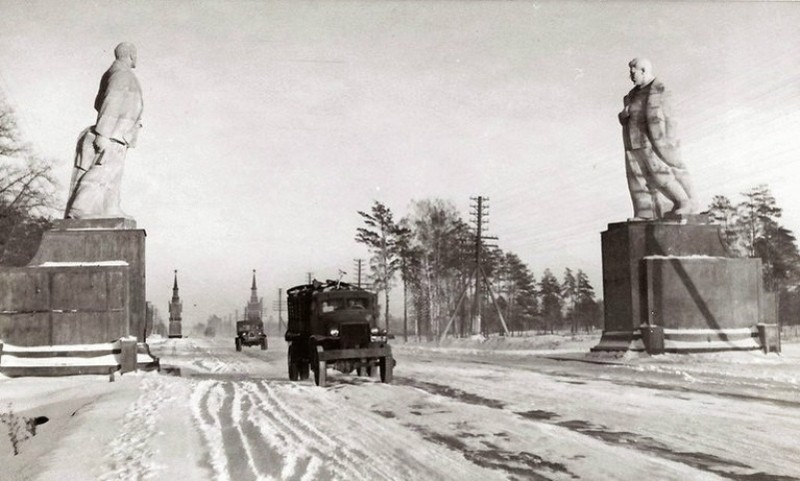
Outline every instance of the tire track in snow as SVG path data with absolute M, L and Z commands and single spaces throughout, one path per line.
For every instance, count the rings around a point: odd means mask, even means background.
M 243 437 L 250 446 L 249 451 L 253 469 L 262 476 L 266 473 L 275 473 L 283 464 L 282 458 L 275 450 L 265 439 L 260 431 L 258 426 L 254 421 L 257 417 L 257 408 L 256 403 L 252 397 L 245 389 L 236 388 L 240 396 L 240 414 L 237 421 Z
M 246 383 L 246 387 L 254 396 L 261 408 L 259 412 L 263 416 L 258 424 L 264 433 L 266 426 L 273 427 L 283 440 L 283 445 L 276 446 L 285 454 L 285 468 L 282 473 L 283 479 L 290 479 L 311 480 L 334 479 L 370 481 L 385 478 L 369 465 L 363 454 L 357 454 L 343 445 L 343 441 L 330 438 L 287 408 L 267 383 L 263 381 L 257 384 Z M 299 466 L 307 459 L 306 473 L 300 473 Z
M 317 459 L 302 443 L 300 437 L 295 435 L 290 426 L 284 425 L 270 413 L 271 405 L 263 399 L 253 383 L 246 383 L 244 387 L 253 406 L 248 421 L 257 434 L 270 449 L 267 456 L 273 459 L 275 466 L 280 466 L 280 477 L 284 480 L 319 479 L 332 479 L 331 473 L 321 472 L 321 463 L 312 461 Z
M 298 439 L 308 446 L 309 439 L 315 443 L 308 447 L 314 455 L 313 461 L 322 462 L 338 475 L 336 479 L 402 480 L 413 479 L 440 480 L 448 479 L 481 480 L 492 479 L 485 470 L 476 475 L 471 468 L 465 470 L 463 460 L 460 456 L 451 456 L 450 449 L 445 449 L 404 425 L 374 414 L 367 409 L 354 406 L 344 395 L 344 400 L 332 390 L 323 390 L 292 384 L 271 384 L 262 382 L 252 387 L 261 390 L 271 406 L 269 410 L 279 416 L 284 423 L 292 427 L 299 435 Z M 333 461 L 343 461 L 349 471 L 339 477 L 343 464 L 330 465 Z M 374 389 L 385 390 L 386 386 L 375 384 Z M 369 386 L 360 395 L 368 395 Z M 306 475 L 303 479 L 318 479 Z
M 308 435 L 292 427 L 292 421 L 285 421 L 282 416 L 274 413 L 280 409 L 251 382 L 239 383 L 225 381 L 205 380 L 197 383 L 192 395 L 192 412 L 203 437 L 209 456 L 214 479 L 224 481 L 237 480 L 289 480 L 318 481 L 340 479 L 367 480 L 345 465 L 325 455 L 324 450 L 309 446 Z M 335 476 L 327 467 L 332 464 L 341 477 Z
M 221 404 L 217 390 L 219 382 L 206 380 L 198 383 L 192 393 L 191 400 L 192 412 L 198 425 L 206 445 L 211 467 L 215 474 L 214 479 L 218 481 L 230 481 L 228 470 L 228 461 L 224 451 L 216 448 L 223 445 L 223 439 L 221 425 L 218 414 Z
M 252 454 L 241 430 L 238 422 L 241 417 L 241 392 L 231 382 L 222 382 L 217 385 L 221 398 L 221 405 L 218 413 L 225 455 L 227 459 L 228 473 L 231 479 L 239 481 L 254 481 L 257 477 L 252 461 Z

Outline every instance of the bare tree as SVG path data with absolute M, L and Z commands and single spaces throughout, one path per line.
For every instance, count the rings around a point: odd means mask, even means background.
M 52 174 L 52 161 L 44 159 L 33 152 L 30 146 L 21 141 L 15 114 L 4 98 L 0 98 L 0 263 L 7 265 L 24 265 L 34 253 L 42 232 L 48 228 L 54 205 L 54 192 L 56 184 Z

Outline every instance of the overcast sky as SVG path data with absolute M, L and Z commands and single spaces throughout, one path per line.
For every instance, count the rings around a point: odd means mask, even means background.
M 611 222 L 624 221 L 632 212 L 626 185 L 620 127 L 615 118 L 631 85 L 626 62 L 637 55 L 651 59 L 658 76 L 674 93 L 684 154 L 704 207 L 715 193 L 739 200 L 738 192 L 767 182 L 784 210 L 783 224 L 800 234 L 800 4 L 788 2 L 383 2 L 23 1 L 0 0 L 0 87 L 18 114 L 25 138 L 40 152 L 55 159 L 64 203 L 77 134 L 97 118 L 92 107 L 100 76 L 113 60 L 113 48 L 121 41 L 135 42 L 140 53 L 136 73 L 143 87 L 145 110 L 138 146 L 127 154 L 122 206 L 147 232 L 147 296 L 166 318 L 173 269 L 178 269 L 185 320 L 190 323 L 240 310 L 249 296 L 251 269 L 257 269 L 260 293 L 271 306 L 279 289 L 303 283 L 308 271 L 320 279 L 336 277 L 338 268 L 354 274 L 353 259 L 369 256 L 353 239 L 362 211 L 379 199 L 402 218 L 412 199 L 440 198 L 452 201 L 467 220 L 471 196 L 489 196 L 489 234 L 498 236 L 501 249 L 517 253 L 539 278 L 546 267 L 560 277 L 565 267 L 585 270 L 599 292 L 601 288 L 600 232 Z

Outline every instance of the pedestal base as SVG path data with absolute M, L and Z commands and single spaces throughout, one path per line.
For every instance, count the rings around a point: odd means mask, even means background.
M 140 342 L 144 341 L 146 322 L 145 281 L 145 230 L 132 229 L 136 223 L 129 219 L 96 219 L 92 220 L 59 220 L 52 230 L 45 232 L 37 253 L 27 267 L 0 269 L 0 339 L 10 344 L 24 346 L 92 344 L 112 342 L 123 337 L 133 336 Z
M 663 352 L 696 352 L 763 348 L 756 328 L 758 324 L 771 321 L 770 316 L 774 311 L 774 297 L 764 292 L 761 281 L 761 264 L 759 259 L 731 258 L 722 242 L 718 226 L 707 224 L 692 224 L 683 219 L 679 222 L 650 221 L 611 224 L 602 235 L 605 327 L 600 343 L 592 351 L 645 350 L 653 355 Z

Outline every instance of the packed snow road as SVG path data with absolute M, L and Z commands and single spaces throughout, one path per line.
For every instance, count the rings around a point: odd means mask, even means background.
M 795 377 L 780 366 L 739 363 L 739 369 L 718 369 L 705 363 L 603 364 L 564 361 L 498 352 L 477 356 L 476 352 L 396 347 L 398 362 L 393 386 L 375 380 L 331 372 L 329 388 L 318 388 L 310 381 L 295 383 L 287 381 L 284 345 L 274 341 L 267 353 L 254 349 L 236 353 L 227 341 L 169 341 L 160 347 L 163 362 L 181 369 L 182 378 L 190 382 L 190 405 L 195 426 L 199 428 L 213 479 L 478 479 L 753 479 L 776 480 L 800 478 L 795 434 L 800 432 L 800 391 Z M 182 350 L 173 344 L 189 344 Z
M 551 352 L 448 349 L 394 345 L 398 363 L 393 384 L 329 370 L 328 388 L 318 388 L 310 381 L 288 382 L 285 343 L 273 338 L 267 351 L 254 348 L 236 352 L 232 340 L 174 339 L 150 342 L 166 372 L 126 375 L 113 384 L 84 379 L 85 387 L 103 393 L 84 402 L 73 395 L 72 405 L 82 405 L 67 421 L 57 449 L 41 457 L 42 467 L 13 470 L 23 479 L 314 480 L 683 480 L 718 479 L 782 481 L 800 478 L 796 433 L 800 433 L 800 388 L 798 359 L 751 354 L 618 359 L 600 358 L 589 364 L 583 354 L 568 356 Z M 76 449 L 95 450 L 100 444 L 104 453 L 91 462 L 76 462 Z

